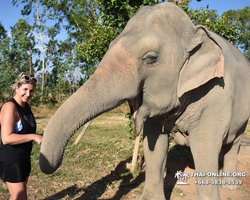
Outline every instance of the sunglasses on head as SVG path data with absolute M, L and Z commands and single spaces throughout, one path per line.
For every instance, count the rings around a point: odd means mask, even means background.
M 27 82 L 31 80 L 32 82 L 36 84 L 38 81 L 38 79 L 34 77 L 31 77 L 28 75 L 23 74 L 20 78 L 19 80 L 23 80 L 27 81 Z

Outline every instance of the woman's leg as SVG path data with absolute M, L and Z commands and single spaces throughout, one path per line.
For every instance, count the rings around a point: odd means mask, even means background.
M 27 200 L 27 181 L 24 182 L 16 183 L 14 183 L 6 182 L 10 195 L 10 200 Z

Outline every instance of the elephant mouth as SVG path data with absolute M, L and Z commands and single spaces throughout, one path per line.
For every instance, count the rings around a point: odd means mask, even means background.
M 131 118 L 133 126 L 133 130 L 134 134 L 138 136 L 140 133 L 140 132 L 142 129 L 144 122 L 143 118 L 145 118 L 140 114 L 142 114 L 140 110 L 140 113 L 139 110 L 142 106 L 143 98 L 143 92 L 141 91 L 139 95 L 136 97 L 132 99 L 128 100 L 129 105 L 131 114 Z
M 132 120 L 135 120 L 137 115 L 138 111 L 142 104 L 143 95 L 142 90 L 139 95 L 136 97 L 132 99 L 128 100 L 129 105 L 130 109 L 131 115 Z

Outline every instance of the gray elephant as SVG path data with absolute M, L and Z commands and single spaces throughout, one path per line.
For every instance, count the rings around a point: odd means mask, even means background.
M 70 138 L 82 125 L 101 114 L 114 108 L 128 100 L 131 109 L 135 133 L 139 134 L 143 129 L 143 142 L 146 167 L 146 175 L 144 189 L 140 199 L 147 200 L 155 199 L 164 200 L 164 170 L 166 162 L 168 148 L 169 132 L 175 132 L 180 133 L 188 138 L 195 165 L 196 172 L 218 172 L 218 160 L 220 152 L 224 152 L 224 158 L 223 171 L 229 173 L 237 172 L 237 151 L 250 114 L 250 64 L 241 52 L 220 36 L 208 30 L 202 26 L 194 26 L 187 14 L 175 4 L 166 2 L 151 6 L 143 7 L 130 19 L 122 33 L 111 43 L 109 48 L 95 72 L 88 81 L 59 108 L 49 122 L 45 130 L 39 159 L 41 170 L 47 174 L 53 173 L 62 163 L 64 150 Z M 197 199 L 219 200 L 219 189 L 217 184 L 209 184 L 207 185 L 197 185 Z M 225 181 L 234 179 L 230 177 L 223 177 Z M 204 180 L 205 177 L 197 177 L 198 180 Z M 234 189 L 228 185 L 228 189 Z

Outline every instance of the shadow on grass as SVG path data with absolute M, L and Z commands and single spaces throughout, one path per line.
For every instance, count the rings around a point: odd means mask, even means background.
M 140 184 L 144 182 L 145 178 L 145 173 L 141 172 L 134 180 L 131 173 L 128 173 L 128 170 L 126 168 L 126 164 L 131 162 L 131 158 L 120 162 L 115 169 L 111 173 L 97 181 L 93 183 L 87 187 L 83 188 L 77 188 L 77 186 L 72 186 L 53 195 L 44 200 L 58 200 L 63 198 L 79 200 L 94 200 L 98 199 L 101 200 L 101 196 L 106 192 L 107 188 L 115 181 L 121 181 L 119 187 L 117 191 L 113 197 L 109 199 L 105 197 L 105 200 L 119 200 L 125 195 L 135 188 L 137 188 Z M 174 188 L 177 181 L 178 181 L 174 174 L 178 171 L 184 171 L 186 167 L 193 169 L 195 169 L 192 154 L 190 148 L 186 146 L 174 145 L 168 152 L 168 157 L 166 167 L 167 174 L 164 180 L 164 188 L 166 200 L 170 200 Z M 219 169 L 223 168 L 223 154 L 220 154 L 219 161 Z M 78 193 L 83 193 L 80 197 L 76 197 Z
M 57 200 L 66 197 L 70 199 L 81 200 L 92 200 L 99 199 L 106 191 L 108 186 L 112 184 L 114 181 L 118 181 L 121 180 L 118 191 L 117 190 L 116 194 L 110 199 L 115 200 L 121 199 L 124 195 L 128 194 L 131 190 L 137 187 L 143 182 L 144 182 L 145 176 L 144 172 L 140 173 L 134 180 L 132 174 L 127 172 L 126 165 L 127 163 L 131 162 L 131 158 L 128 159 L 120 162 L 117 166 L 111 173 L 97 181 L 93 183 L 87 187 L 83 188 L 79 188 L 76 186 L 72 186 L 53 195 L 44 199 L 45 200 Z M 80 193 L 81 193 L 84 192 L 80 197 L 76 197 Z M 122 175 L 125 173 L 127 175 Z
M 77 186 L 72 186 L 53 195 L 43 200 L 57 200 L 66 197 L 70 199 L 81 200 L 95 200 L 100 198 L 106 191 L 108 186 L 112 184 L 115 181 L 121 181 L 119 188 L 113 197 L 108 200 L 118 200 L 135 188 L 139 186 L 145 179 L 145 173 L 141 172 L 134 180 L 132 174 L 127 172 L 126 165 L 127 163 L 131 162 L 131 158 L 128 159 L 120 162 L 117 166 L 114 171 L 99 180 L 84 188 L 77 188 Z M 189 147 L 176 145 L 170 149 L 168 153 L 168 158 L 166 166 L 167 170 L 167 174 L 164 181 L 165 186 L 164 187 L 166 199 L 169 200 L 177 180 L 174 176 L 176 172 L 180 170 L 184 171 L 187 166 L 194 169 L 194 165 L 192 155 Z M 76 197 L 80 193 L 85 192 L 80 197 Z M 107 200 L 109 198 L 104 198 Z

